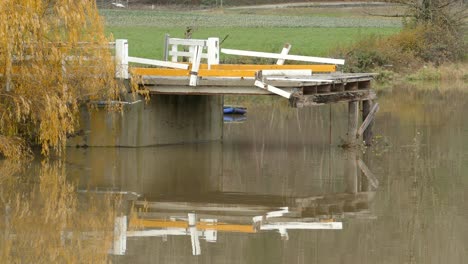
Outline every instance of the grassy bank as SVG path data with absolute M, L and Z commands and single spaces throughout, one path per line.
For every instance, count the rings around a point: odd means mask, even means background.
M 227 48 L 273 52 L 279 52 L 285 43 L 292 43 L 291 54 L 344 58 L 347 62 L 343 70 L 351 72 L 381 72 L 381 81 L 432 79 L 438 80 L 450 78 L 467 79 L 463 72 L 467 64 L 449 65 L 434 67 L 426 63 L 426 58 L 430 58 L 446 46 L 452 45 L 453 41 L 447 38 L 442 46 L 427 36 L 428 30 L 419 28 L 403 31 L 401 18 L 376 16 L 370 14 L 383 14 L 390 15 L 403 12 L 402 6 L 354 7 L 336 7 L 244 8 L 198 10 L 194 11 L 165 9 L 145 10 L 100 10 L 101 15 L 105 18 L 107 34 L 113 34 L 114 38 L 124 38 L 129 40 L 130 55 L 134 56 L 161 59 L 163 55 L 163 41 L 165 33 L 182 38 L 187 27 L 193 28 L 192 38 L 218 37 L 223 40 L 222 47 Z M 255 59 L 238 57 L 233 61 L 232 57 L 222 56 L 220 61 L 252 63 Z
M 192 38 L 218 37 L 222 39 L 228 36 L 221 46 L 227 48 L 242 49 L 275 52 L 279 52 L 285 43 L 292 43 L 291 54 L 323 56 L 329 55 L 338 45 L 350 44 L 371 35 L 390 35 L 400 31 L 401 23 L 398 19 L 378 18 L 363 15 L 363 12 L 348 8 L 339 8 L 323 10 L 315 8 L 290 9 L 278 10 L 230 10 L 182 11 L 112 10 L 100 10 L 101 15 L 105 18 L 107 32 L 113 34 L 114 38 L 125 38 L 129 40 L 130 52 L 131 56 L 139 56 L 153 58 L 161 58 L 163 53 L 163 44 L 164 34 L 168 33 L 173 37 L 183 37 L 187 26 L 194 28 Z M 295 11 L 299 15 L 294 15 Z M 339 12 L 339 17 L 335 14 Z
M 191 37 L 198 38 L 218 37 L 221 39 L 228 35 L 227 39 L 222 43 L 222 47 L 229 48 L 273 52 L 280 52 L 282 47 L 286 43 L 291 43 L 292 47 L 291 54 L 304 55 L 326 56 L 338 45 L 350 44 L 361 38 L 371 35 L 389 35 L 398 31 L 398 28 L 289 28 L 285 27 L 269 28 L 248 28 L 234 27 L 230 28 L 213 27 L 209 28 L 197 28 Z M 173 37 L 184 37 L 185 28 L 164 28 L 141 26 L 132 26 L 124 27 L 121 26 L 117 27 L 108 27 L 107 31 L 113 34 L 114 38 L 124 38 L 129 40 L 129 51 L 130 55 L 151 58 L 162 58 L 163 54 L 163 42 L 165 33 L 169 33 Z

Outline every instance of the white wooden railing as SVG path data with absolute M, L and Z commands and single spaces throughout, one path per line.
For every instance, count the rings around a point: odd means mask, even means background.
M 228 49 L 220 49 L 219 38 L 197 39 L 189 39 L 171 38 L 166 34 L 164 48 L 164 60 L 160 60 L 141 58 L 129 56 L 128 51 L 128 40 L 124 39 L 116 39 L 115 46 L 116 53 L 115 57 L 116 65 L 116 78 L 129 79 L 128 66 L 129 63 L 135 63 L 163 67 L 188 70 L 190 67 L 190 75 L 189 86 L 197 86 L 198 75 L 200 64 L 202 59 L 206 60 L 208 65 L 208 69 L 211 69 L 211 66 L 219 64 L 220 58 L 220 52 L 228 55 L 249 56 L 274 59 L 278 59 L 276 64 L 281 65 L 287 60 L 321 63 L 328 64 L 343 65 L 345 61 L 341 59 L 337 59 L 295 55 L 290 55 L 289 52 L 291 48 L 291 44 L 286 44 L 280 53 L 274 53 Z M 181 58 L 187 58 L 187 61 L 191 63 L 191 68 L 189 64 L 180 62 Z M 258 86 L 264 87 L 266 85 L 258 83 Z M 178 49 L 182 46 L 187 48 L 182 50 Z

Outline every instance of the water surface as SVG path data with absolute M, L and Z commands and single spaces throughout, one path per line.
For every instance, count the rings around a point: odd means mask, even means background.
M 248 108 L 247 119 L 241 122 L 225 123 L 223 142 L 140 148 L 106 148 L 68 149 L 66 162 L 34 163 L 16 173 L 15 164 L 3 162 L 0 180 L 0 243 L 2 258 L 8 262 L 73 262 L 162 263 L 464 263 L 467 256 L 468 232 L 467 178 L 468 166 L 468 125 L 466 121 L 468 106 L 466 87 L 442 87 L 432 84 L 436 88 L 396 87 L 379 92 L 380 111 L 377 116 L 374 147 L 349 151 L 337 147 L 346 130 L 346 104 L 297 110 L 288 108 L 281 100 L 259 98 L 247 101 L 228 98 L 232 102 L 245 104 Z

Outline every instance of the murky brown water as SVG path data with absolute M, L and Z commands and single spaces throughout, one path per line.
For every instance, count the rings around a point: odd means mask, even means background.
M 225 123 L 224 142 L 144 148 L 107 148 L 69 149 L 66 162 L 33 163 L 14 176 L 15 164 L 2 163 L 0 174 L 0 263 L 101 262 L 136 263 L 465 263 L 468 256 L 468 163 L 468 94 L 465 86 L 460 89 L 435 89 L 395 88 L 379 93 L 380 110 L 375 126 L 376 142 L 372 148 L 345 151 L 337 147 L 346 130 L 346 104 L 298 110 L 288 108 L 280 102 L 261 99 L 244 102 L 249 109 L 247 120 L 240 123 Z

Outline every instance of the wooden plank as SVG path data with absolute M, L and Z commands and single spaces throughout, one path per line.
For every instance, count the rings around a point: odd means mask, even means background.
M 216 69 L 218 65 L 213 65 L 211 70 L 206 69 L 199 69 L 199 76 L 214 77 L 255 77 L 257 70 L 246 70 L 242 69 L 238 70 L 222 69 Z M 182 76 L 180 70 L 175 70 L 156 68 L 132 68 L 132 72 L 136 75 L 166 76 Z M 329 83 L 334 82 L 334 80 L 326 79 L 320 79 L 319 76 L 311 76 L 311 78 L 297 78 L 275 77 L 268 77 L 268 80 L 277 81 L 299 82 L 322 83 Z M 304 75 L 310 74 L 310 70 L 298 70 L 295 69 L 291 70 L 272 70 L 279 74 L 288 72 L 294 75 L 292 71 L 297 71 L 297 74 L 300 74 L 305 77 Z M 189 64 L 176 63 L 181 66 L 179 69 L 183 67 L 188 70 Z
M 372 187 L 377 188 L 378 188 L 379 184 L 379 181 L 362 160 L 359 159 L 358 161 L 358 165 L 361 170 L 363 173 L 367 178 Z
M 196 87 L 191 87 L 187 85 L 181 86 L 166 86 L 162 85 L 150 86 L 144 86 L 151 94 L 175 94 L 186 95 L 190 94 L 197 95 L 266 95 L 277 96 L 273 93 L 272 93 L 265 89 L 260 89 L 252 85 L 247 87 L 237 87 L 227 86 L 223 87 L 215 86 L 201 86 L 200 81 Z M 284 91 L 292 93 L 294 90 L 289 88 Z M 252 84 L 255 82 L 252 80 Z
M 137 75 L 144 76 L 142 75 L 155 76 L 189 76 L 189 70 L 185 70 L 177 69 L 171 69 L 151 68 L 131 68 L 131 71 L 133 75 Z M 188 69 L 189 65 L 187 63 L 187 69 Z
M 293 65 L 287 64 L 289 65 L 271 65 L 239 64 L 220 64 L 218 65 L 213 65 L 211 69 L 226 70 L 257 70 L 255 71 L 262 70 L 284 70 L 288 69 L 292 70 L 295 69 L 312 70 L 313 73 L 328 72 L 336 72 L 336 65 Z M 205 65 L 201 65 L 202 70 L 203 69 L 208 67 Z
M 193 52 L 189 51 L 180 51 L 174 52 L 176 51 L 170 51 L 169 54 L 170 56 L 174 56 L 187 57 L 192 58 L 193 56 Z M 202 53 L 201 57 L 205 59 L 209 58 L 208 57 L 208 54 L 204 53 Z M 193 50 L 194 49 L 193 47 L 195 46 L 193 46 L 189 49 Z
M 265 58 L 278 59 L 284 59 L 298 61 L 310 62 L 330 64 L 344 65 L 345 60 L 341 59 L 336 59 L 317 57 L 306 56 L 294 55 L 283 55 L 275 53 L 260 52 L 230 49 L 221 49 L 221 52 L 230 55 L 248 56 L 255 57 Z
M 128 57 L 128 62 L 138 63 L 143 64 L 151 65 L 155 66 L 172 68 L 179 69 L 188 69 L 189 67 L 189 65 L 188 64 L 178 63 L 171 62 L 158 60 L 141 58 L 135 57 Z
M 286 43 L 283 48 L 280 54 L 283 56 L 288 55 L 289 52 L 291 48 L 291 44 L 287 43 Z M 285 59 L 278 59 L 276 64 L 279 65 L 283 65 L 285 61 Z
M 255 81 L 255 86 L 256 86 L 262 89 L 265 89 L 271 92 L 286 98 L 288 99 L 291 97 L 291 93 L 290 93 L 278 88 L 271 85 L 266 84 L 258 80 Z
M 275 69 L 273 70 L 262 70 L 258 71 L 258 74 L 257 74 L 260 79 L 263 77 L 270 76 L 288 76 L 288 78 L 291 76 L 312 76 L 312 72 L 311 70 L 293 69 L 284 69 L 279 70 Z M 272 78 L 274 77 L 269 77 Z
M 233 70 L 214 70 L 200 69 L 198 72 L 198 76 L 211 77 L 255 77 L 256 71 L 252 70 L 241 70 L 237 71 Z M 133 68 L 132 71 L 135 75 L 140 75 L 163 76 L 188 76 L 190 73 L 189 69 L 184 72 L 177 70 L 164 69 L 154 68 Z M 189 65 L 188 64 L 184 64 L 188 69 Z
M 169 38 L 169 44 L 172 45 L 183 45 L 188 46 L 192 45 L 199 46 L 206 46 L 206 40 L 198 39 L 189 39 L 173 38 Z
M 330 103 L 347 102 L 351 101 L 368 100 L 372 100 L 376 98 L 375 92 L 371 90 L 357 90 L 355 91 L 336 92 L 334 93 L 324 94 L 304 95 L 291 97 L 290 102 L 293 107 L 298 107 L 298 108 L 302 107 L 313 106 L 321 105 Z
M 361 125 L 357 133 L 358 137 L 362 136 L 362 135 L 366 129 L 373 120 L 375 118 L 375 114 L 379 111 L 379 104 L 377 103 L 375 103 L 365 119 Z
M 315 86 L 315 84 L 326 83 L 333 83 L 333 80 L 321 79 L 305 78 L 301 78 L 279 77 L 269 77 L 265 80 L 272 81 L 287 81 L 304 82 L 313 83 Z

